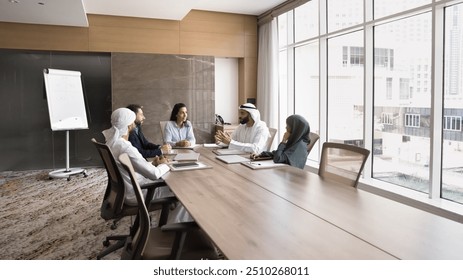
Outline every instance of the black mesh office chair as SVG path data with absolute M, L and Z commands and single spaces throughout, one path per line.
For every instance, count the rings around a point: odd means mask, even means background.
M 146 206 L 145 199 L 142 194 L 141 189 L 134 175 L 135 173 L 131 161 L 127 154 L 120 154 L 119 161 L 129 174 L 131 178 L 138 204 L 138 214 L 135 225 L 138 227 L 133 230 L 130 238 L 128 238 L 123 250 L 121 258 L 124 259 L 219 259 L 218 252 L 212 242 L 198 226 L 195 222 L 175 223 L 153 228 L 151 225 L 148 210 Z M 164 201 L 156 200 L 152 199 L 154 191 L 149 189 L 146 196 L 146 200 L 152 203 L 159 203 L 163 208 L 161 215 L 161 219 L 166 220 L 168 214 L 169 204 Z
M 123 179 L 116 162 L 109 148 L 106 144 L 100 143 L 93 139 L 91 140 L 97 149 L 103 161 L 108 177 L 108 181 L 100 211 L 101 216 L 105 221 L 114 220 L 111 226 L 111 230 L 117 228 L 117 224 L 120 219 L 127 216 L 135 216 L 138 212 L 138 207 L 126 205 L 124 202 L 125 198 L 125 189 Z M 107 248 L 97 255 L 97 260 L 123 247 L 127 238 L 131 235 L 129 232 L 125 235 L 113 235 L 107 236 L 103 244 Z M 154 188 L 167 185 L 162 179 L 157 182 L 151 183 L 152 184 L 143 185 L 143 188 Z M 161 209 L 160 205 L 154 204 L 149 206 L 149 210 L 153 211 Z M 166 198 L 166 200 L 172 203 L 176 201 L 175 196 L 170 198 Z M 109 247 L 111 240 L 118 241 Z M 164 223 L 165 225 L 166 220 L 160 220 L 159 224 Z

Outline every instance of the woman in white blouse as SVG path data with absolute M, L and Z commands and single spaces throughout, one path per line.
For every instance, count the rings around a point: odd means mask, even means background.
M 193 127 L 191 123 L 187 118 L 188 117 L 186 105 L 182 103 L 178 103 L 174 105 L 171 114 L 170 121 L 166 124 L 164 133 L 165 137 L 166 144 L 169 144 L 173 147 L 188 147 L 196 145 L 196 140 L 193 131 Z

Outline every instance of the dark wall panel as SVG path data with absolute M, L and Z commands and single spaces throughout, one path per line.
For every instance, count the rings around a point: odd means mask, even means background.
M 111 110 L 111 56 L 107 53 L 82 53 L 0 50 L 0 155 L 0 170 L 58 169 L 65 167 L 65 131 L 51 131 L 46 97 L 44 88 L 43 73 L 43 68 L 51 68 L 80 71 L 82 76 L 89 125 L 89 129 L 83 130 L 70 131 L 70 166 L 89 166 L 102 165 L 96 150 L 89 140 L 93 137 L 102 140 L 101 131 L 109 127 Z

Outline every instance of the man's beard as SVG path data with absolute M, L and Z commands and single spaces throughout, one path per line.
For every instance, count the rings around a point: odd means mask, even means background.
M 249 120 L 249 116 L 247 116 L 241 119 L 240 120 L 240 124 L 246 124 Z

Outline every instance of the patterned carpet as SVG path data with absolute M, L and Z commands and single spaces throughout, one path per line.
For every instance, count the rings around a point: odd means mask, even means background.
M 104 221 L 100 216 L 100 207 L 107 182 L 106 171 L 102 168 L 87 168 L 88 177 L 85 178 L 81 175 L 73 176 L 70 182 L 65 179 L 49 179 L 48 174 L 51 170 L 11 172 L 0 172 L 0 260 L 81 260 L 96 259 L 96 255 L 104 248 L 102 243 L 106 235 L 127 233 L 131 218 L 124 218 L 116 230 L 110 230 L 110 222 Z M 108 255 L 105 259 L 120 259 L 120 251 Z

